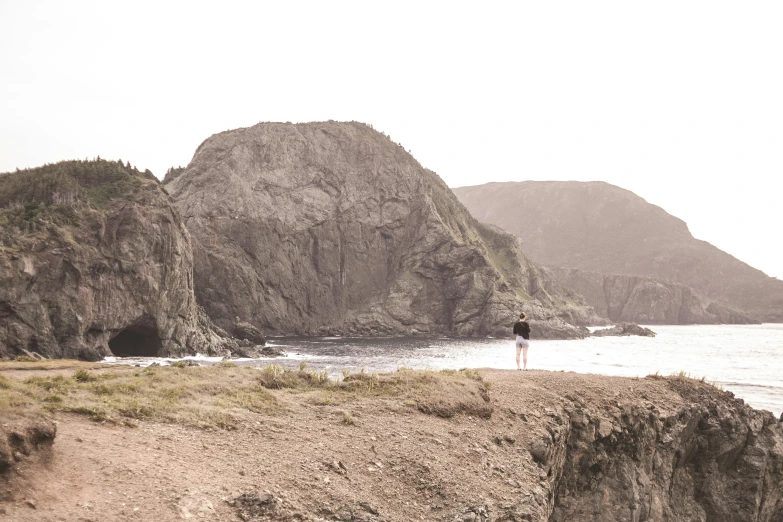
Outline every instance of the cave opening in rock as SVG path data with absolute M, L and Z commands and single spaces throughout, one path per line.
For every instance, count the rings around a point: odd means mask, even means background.
M 159 352 L 162 347 L 162 343 L 158 334 L 157 328 L 151 326 L 137 325 L 132 325 L 124 329 L 109 341 L 109 347 L 113 355 L 120 357 L 151 357 L 158 356 Z

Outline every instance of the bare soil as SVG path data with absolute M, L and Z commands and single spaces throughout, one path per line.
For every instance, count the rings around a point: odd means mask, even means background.
M 433 520 L 485 520 L 484 513 L 515 513 L 519 520 L 542 520 L 551 488 L 550 479 L 531 456 L 531 448 L 544 434 L 548 437 L 564 404 L 578 404 L 609 409 L 627 402 L 652 401 L 661 411 L 674 410 L 685 402 L 665 380 L 620 378 L 559 372 L 479 370 L 490 386 L 492 413 L 489 419 L 463 413 L 450 418 L 424 413 L 401 398 L 357 398 L 334 404 L 313 400 L 313 393 L 293 390 L 272 390 L 286 410 L 275 414 L 248 413 L 235 430 L 206 429 L 138 420 L 136 427 L 92 421 L 83 415 L 56 413 L 57 434 L 54 444 L 19 460 L 0 481 L 0 519 L 16 521 L 319 520 L 390 521 Z M 15 379 L 14 372 L 2 372 L 5 377 Z

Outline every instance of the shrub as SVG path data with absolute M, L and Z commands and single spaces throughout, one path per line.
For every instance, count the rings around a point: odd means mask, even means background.
M 73 378 L 76 381 L 80 383 L 91 382 L 98 379 L 93 375 L 87 371 L 83 369 L 79 369 L 74 373 Z

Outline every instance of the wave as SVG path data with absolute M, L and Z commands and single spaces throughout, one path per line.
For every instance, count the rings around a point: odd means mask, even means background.
M 773 384 L 771 383 L 758 383 L 727 381 L 723 381 L 717 380 L 714 382 L 721 385 L 730 386 L 740 386 L 744 387 L 765 389 L 778 390 L 783 390 L 783 386 L 778 383 Z

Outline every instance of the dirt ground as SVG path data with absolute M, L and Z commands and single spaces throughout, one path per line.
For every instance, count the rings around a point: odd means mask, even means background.
M 141 421 L 134 427 L 92 421 L 81 415 L 57 413 L 57 436 L 52 446 L 18 461 L 0 482 L 0 519 L 12 521 L 60 521 L 287 520 L 406 521 L 417 520 L 485 520 L 487 512 L 513 514 L 520 520 L 542 520 L 552 487 L 546 474 L 532 459 L 530 448 L 540 436 L 556 433 L 559 413 L 565 405 L 579 404 L 609 410 L 626 402 L 653 401 L 662 411 L 684 403 L 663 380 L 619 378 L 559 372 L 479 370 L 490 386 L 492 416 L 488 419 L 462 414 L 447 419 L 424 413 L 399 400 L 362 398 L 338 404 L 314 405 L 305 394 L 274 391 L 287 406 L 286 412 L 273 415 L 252 414 L 235 430 L 203 429 Z M 21 378 L 26 375 L 4 372 L 6 378 Z

